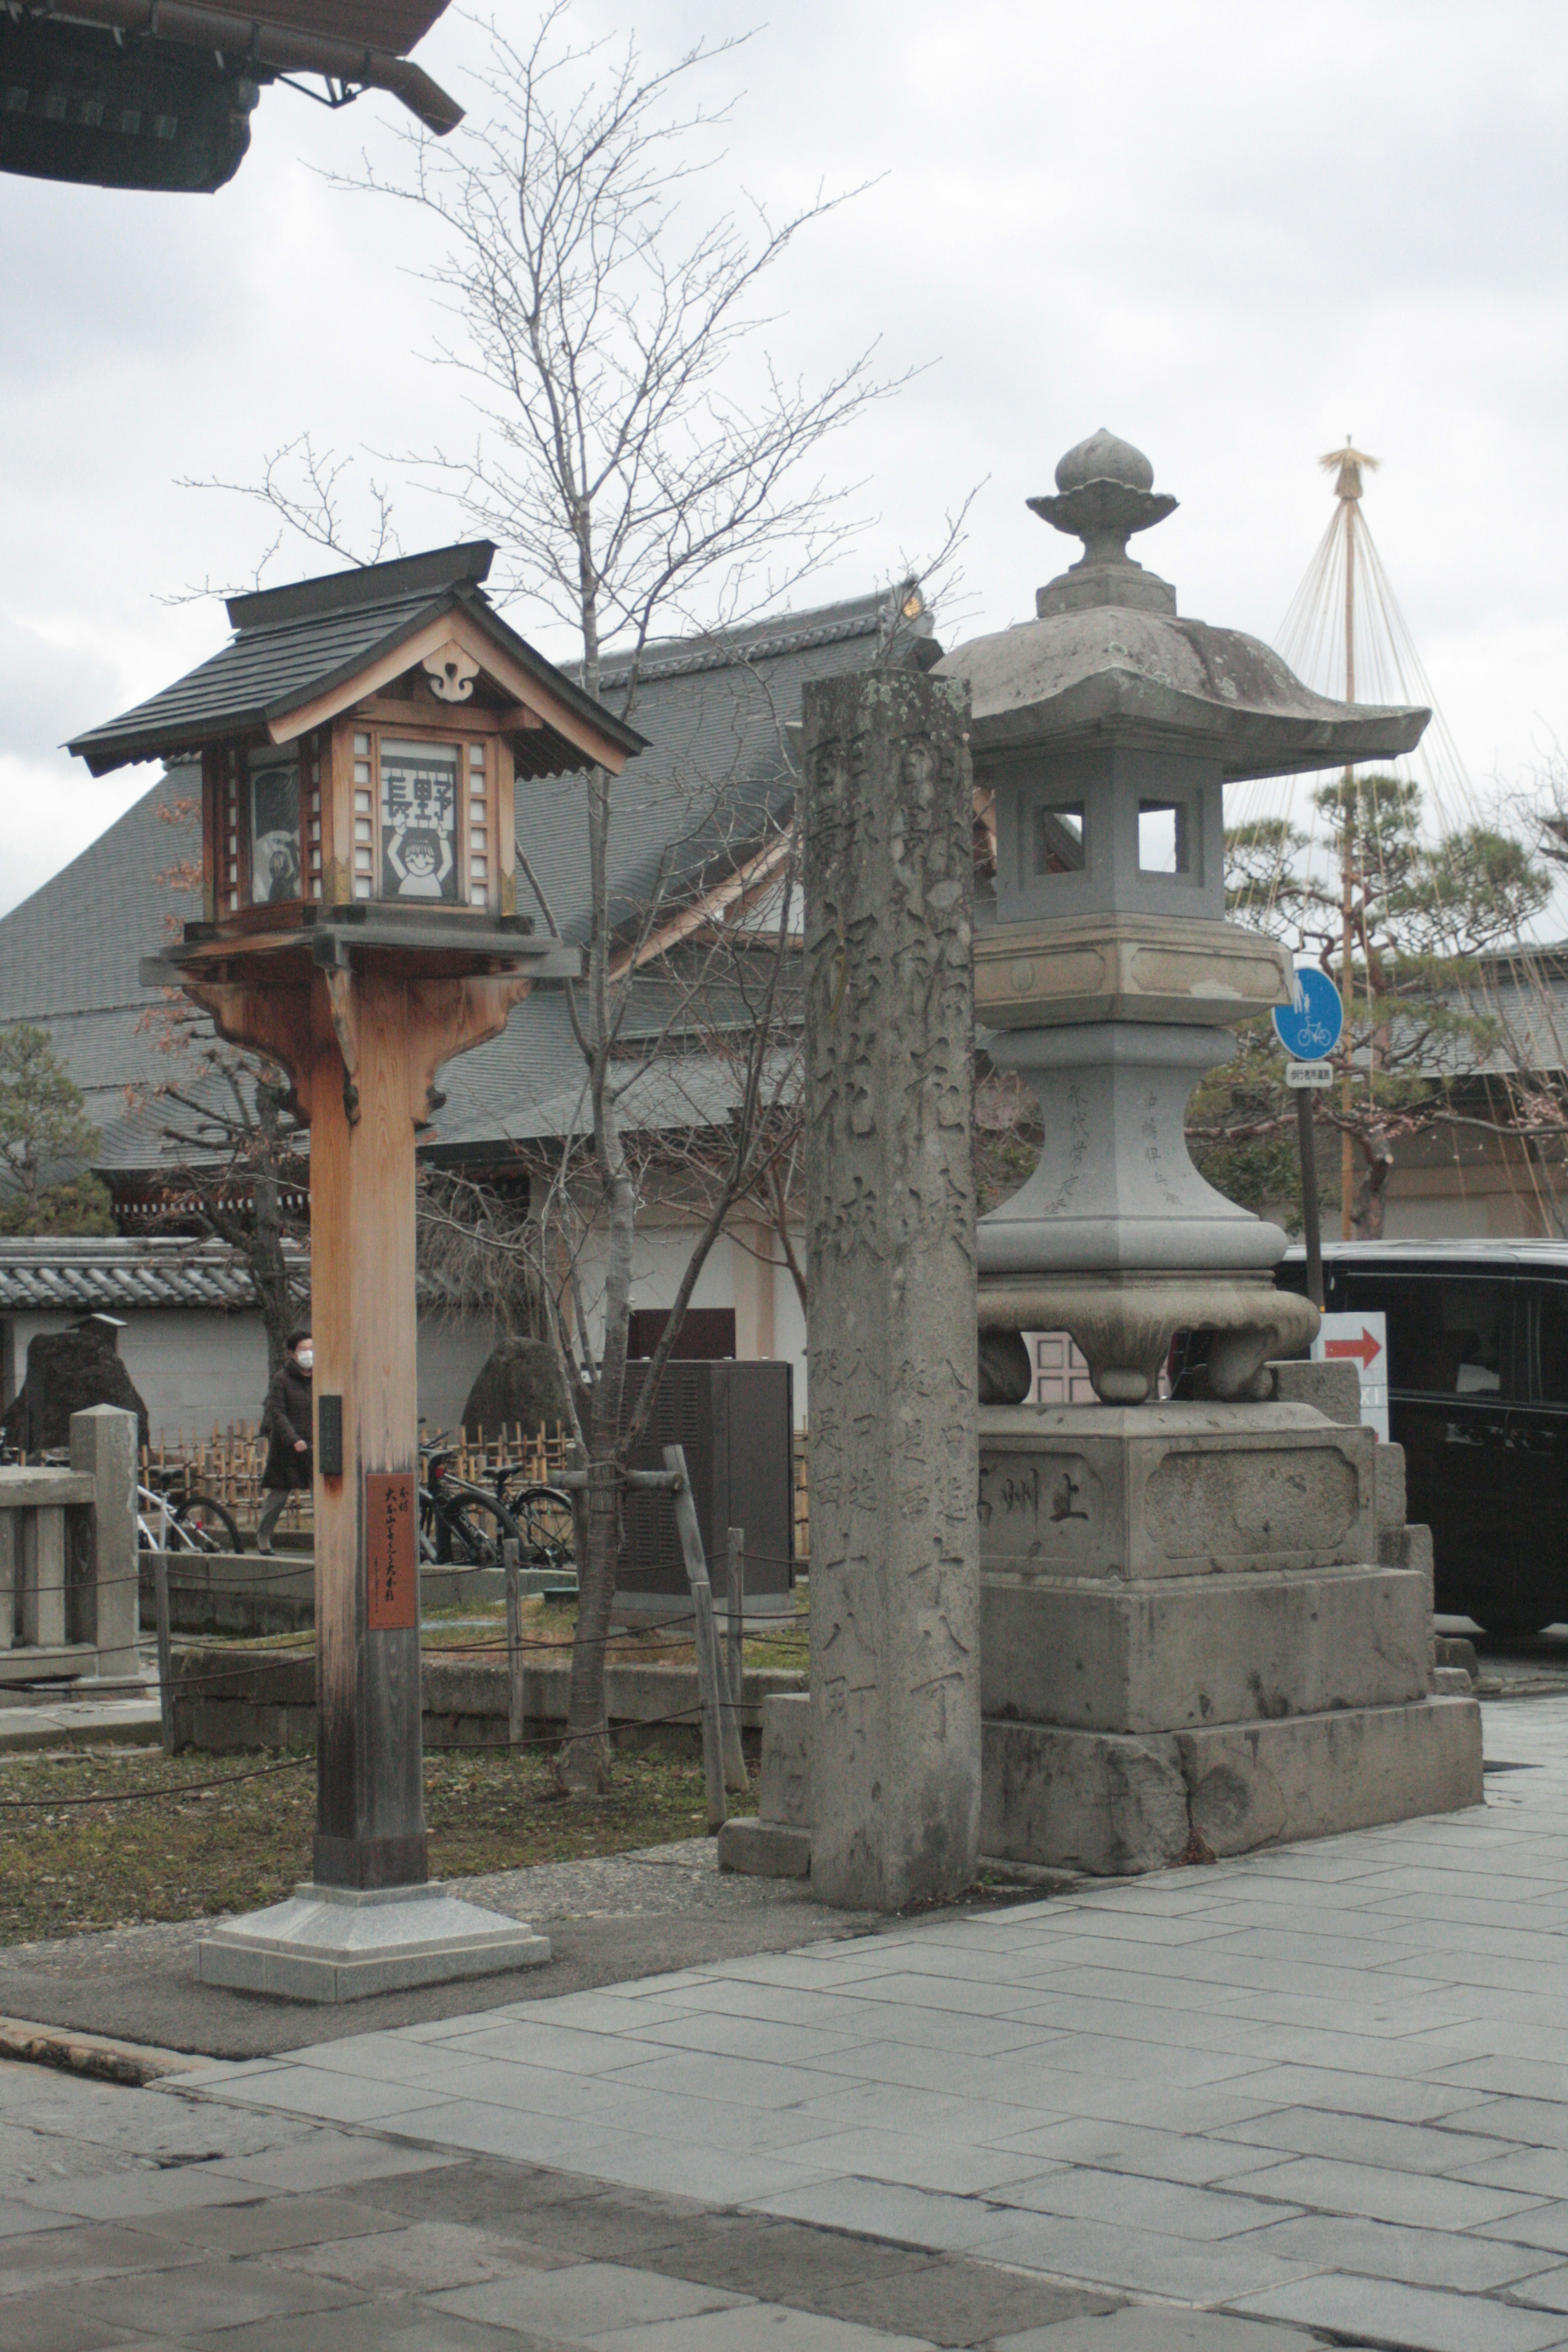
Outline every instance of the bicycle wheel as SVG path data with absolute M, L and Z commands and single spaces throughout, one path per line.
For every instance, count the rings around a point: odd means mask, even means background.
M 174 1512 L 174 1526 L 186 1537 L 193 1549 L 208 1553 L 226 1552 L 239 1554 L 245 1549 L 240 1530 L 229 1510 L 214 1497 L 198 1493 L 188 1494 Z
M 521 1531 L 523 1564 L 535 1568 L 569 1570 L 574 1567 L 574 1520 L 572 1496 L 563 1490 L 535 1484 L 505 1494 L 504 1500 Z
M 493 1497 L 476 1488 L 456 1489 L 447 1482 L 437 1496 L 438 1556 L 458 1565 L 487 1566 L 501 1564 L 503 1541 L 515 1540 L 522 1549 L 522 1533 L 511 1512 Z

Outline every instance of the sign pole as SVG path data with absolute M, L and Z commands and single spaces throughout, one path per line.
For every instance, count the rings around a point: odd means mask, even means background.
M 1312 1091 L 1305 1087 L 1296 1089 L 1307 1269 L 1308 1297 L 1321 1313 L 1324 1307 L 1324 1296 L 1319 1196 Z

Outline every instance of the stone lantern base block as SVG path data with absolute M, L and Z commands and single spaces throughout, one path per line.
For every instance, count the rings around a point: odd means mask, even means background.
M 544 1964 L 551 1958 L 551 1943 L 528 1926 L 457 1896 L 438 1882 L 420 1885 L 363 1891 L 307 1883 L 282 1903 L 228 1922 L 197 1946 L 197 1976 L 202 1982 L 287 1999 L 334 2002 Z
M 1482 1803 L 1479 1709 L 1471 1697 L 1441 1695 L 1402 1706 L 1358 1708 L 1264 1723 L 1222 1725 L 1191 1734 L 1133 1737 L 987 1720 L 984 1724 L 982 1847 L 987 1857 L 1104 1874 L 1131 1874 L 1389 1822 Z
M 997 1859 L 1118 1875 L 1476 1804 L 1482 1799 L 1479 1713 L 1469 1697 L 1433 1694 L 1430 1582 L 1422 1531 L 1405 1527 L 1400 1480 L 1383 1475 L 1373 1433 L 1294 1401 L 1254 1407 L 1218 1404 L 982 1412 L 983 1851 Z

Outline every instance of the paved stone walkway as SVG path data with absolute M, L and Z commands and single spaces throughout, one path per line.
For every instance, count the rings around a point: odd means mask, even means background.
M 1283 2352 L 1326 2340 L 1443 2352 L 1540 2352 L 1568 2344 L 1568 1701 L 1545 1698 L 1489 1711 L 1487 1808 L 971 1916 L 946 1915 L 879 1933 L 339 2041 L 137 2094 L 62 2082 L 52 2154 L 0 2128 L 0 2173 L 31 2171 L 0 2210 L 0 2341 L 20 2352 L 81 2352 L 121 2343 L 356 2352 L 358 2347 L 606 2347 L 620 2352 L 876 2352 L 876 2347 L 986 2344 L 1016 2352 Z M 89 2101 L 134 2102 L 113 2148 L 70 2116 Z

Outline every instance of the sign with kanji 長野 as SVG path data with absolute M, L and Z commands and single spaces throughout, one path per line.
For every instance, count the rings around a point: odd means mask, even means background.
M 418 1599 L 416 1485 L 413 1473 L 369 1474 L 366 1478 L 366 1538 L 368 1588 L 368 1626 L 371 1631 L 415 1630 L 418 1622 Z

